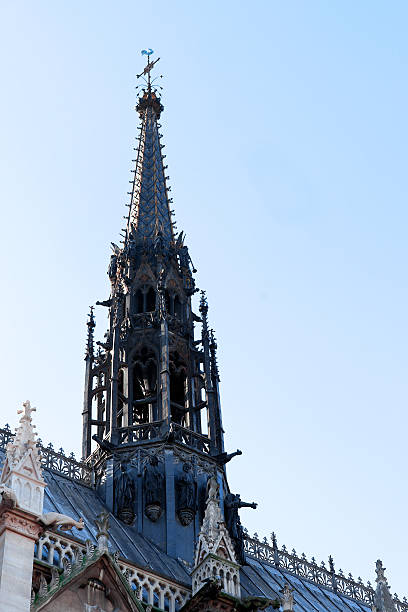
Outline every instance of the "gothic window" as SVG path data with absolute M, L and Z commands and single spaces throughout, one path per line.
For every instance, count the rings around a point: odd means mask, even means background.
M 153 420 L 157 420 L 156 410 L 157 394 L 157 363 L 156 358 L 152 350 L 144 346 L 134 357 L 132 366 L 133 408 L 133 424 L 140 424 L 149 422 Z
M 149 592 L 147 589 L 145 585 L 143 585 L 142 588 L 142 594 L 141 592 L 142 597 L 142 601 L 146 603 L 149 603 Z
M 146 312 L 151 312 L 155 311 L 156 307 L 156 293 L 152 286 L 145 285 L 136 291 L 135 298 L 135 302 L 136 314 L 140 314 Z
M 156 294 L 153 288 L 151 287 L 147 290 L 146 297 L 146 310 L 147 312 L 151 312 L 155 311 L 156 307 Z
M 136 293 L 136 313 L 139 314 L 144 312 L 144 295 L 141 289 L 138 289 Z
M 171 416 L 173 421 L 180 424 L 185 425 L 185 419 L 186 413 L 185 409 L 186 383 L 186 365 L 176 350 L 170 354 L 170 390 Z
M 168 314 L 172 315 L 173 313 L 173 302 L 172 297 L 167 289 L 165 291 L 165 300 L 166 310 Z
M 164 611 L 166 612 L 170 612 L 170 599 L 168 594 L 166 593 L 164 597 Z
M 123 420 L 123 414 L 124 404 L 123 400 L 124 394 L 124 371 L 120 369 L 118 377 L 118 402 L 117 423 L 117 427 L 120 427 L 124 425 Z
M 182 304 L 178 295 L 176 294 L 174 298 L 174 315 L 181 320 L 182 318 Z

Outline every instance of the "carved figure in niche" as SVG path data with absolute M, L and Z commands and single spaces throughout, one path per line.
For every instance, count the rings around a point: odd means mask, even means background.
M 249 503 L 241 501 L 240 495 L 231 493 L 228 493 L 225 497 L 224 503 L 226 523 L 228 530 L 233 541 L 238 562 L 242 564 L 245 563 L 245 556 L 243 538 L 243 529 L 238 512 L 239 508 L 246 507 L 250 507 L 256 510 L 257 504 L 255 503 Z
M 132 524 L 135 518 L 134 505 L 136 495 L 131 463 L 126 456 L 119 464 L 115 476 L 115 515 L 121 520 L 127 524 Z
M 156 522 L 160 517 L 162 512 L 164 479 L 162 472 L 160 468 L 158 458 L 154 454 L 150 459 L 145 468 L 144 477 L 145 503 L 145 514 L 151 521 Z
M 193 520 L 196 509 L 196 501 L 195 480 L 192 471 L 192 467 L 190 463 L 185 462 L 183 465 L 183 469 L 182 473 L 176 481 L 176 492 L 177 514 L 182 525 L 186 526 Z

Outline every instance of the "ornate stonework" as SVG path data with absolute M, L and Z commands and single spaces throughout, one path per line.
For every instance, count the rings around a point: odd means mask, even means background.
M 20 535 L 36 540 L 43 530 L 42 526 L 38 522 L 37 517 L 31 516 L 26 512 L 22 511 L 17 508 L 11 509 L 5 509 L 0 507 L 0 537 L 5 530 L 9 530 Z
M 36 440 L 36 434 L 31 415 L 36 409 L 31 406 L 28 400 L 23 403 L 23 409 L 16 412 L 22 415 L 14 439 L 8 443 L 6 450 L 6 459 L 1 476 L 0 483 L 12 490 L 15 494 L 18 506 L 38 515 L 42 514 L 45 483 L 42 476 L 40 455 Z
M 208 480 L 206 509 L 198 540 L 195 557 L 195 565 L 192 576 L 192 587 L 193 595 L 210 579 L 218 581 L 223 591 L 235 597 L 240 597 L 240 590 L 239 567 L 236 558 L 233 544 L 230 536 L 220 507 L 219 492 L 219 485 L 216 478 L 212 477 Z

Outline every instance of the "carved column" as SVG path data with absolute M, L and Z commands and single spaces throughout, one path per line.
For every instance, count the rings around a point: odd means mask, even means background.
M 38 524 L 38 517 L 30 512 L 17 508 L 11 508 L 2 502 L 0 506 L 0 610 L 11 612 L 29 612 L 30 608 L 32 577 L 33 568 L 34 546 L 43 528 Z

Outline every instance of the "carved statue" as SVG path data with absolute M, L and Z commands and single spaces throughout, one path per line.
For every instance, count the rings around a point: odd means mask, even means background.
M 196 508 L 195 491 L 195 482 L 190 463 L 185 462 L 183 465 L 183 472 L 176 482 L 176 491 L 177 513 L 181 523 L 185 526 L 191 522 L 194 516 Z
M 293 610 L 294 600 L 293 593 L 293 589 L 291 589 L 287 583 L 285 583 L 284 588 L 280 591 L 281 595 L 280 599 L 283 612 L 292 612 Z
M 132 524 L 135 517 L 134 508 L 135 496 L 136 498 L 135 486 L 132 471 L 132 466 L 128 458 L 124 457 L 120 463 L 115 476 L 115 514 L 119 519 L 128 524 Z
M 207 484 L 206 500 L 206 504 L 207 506 L 211 499 L 212 500 L 218 501 L 219 499 L 219 491 L 220 487 L 218 482 L 215 477 L 211 477 L 210 479 L 209 477 Z
M 110 261 L 108 269 L 108 274 L 110 279 L 114 279 L 116 277 L 117 269 L 117 255 L 113 254 L 110 258 Z
M 82 530 L 84 527 L 84 522 L 82 516 L 79 521 L 78 521 L 66 515 L 55 512 L 52 512 L 41 515 L 38 520 L 46 527 L 59 527 L 61 531 L 68 531 L 74 527 L 79 530 Z
M 238 512 L 239 508 L 246 507 L 250 507 L 256 510 L 257 504 L 253 502 L 251 503 L 243 502 L 238 494 L 228 493 L 225 497 L 225 512 L 227 528 L 234 543 L 237 558 L 240 563 L 244 563 L 245 557 L 243 539 L 243 529 Z
M 0 486 L 1 503 L 11 508 L 15 508 L 17 506 L 18 502 L 15 492 L 10 488 L 2 484 Z
M 160 468 L 157 456 L 153 455 L 149 461 L 145 468 L 144 477 L 145 503 L 145 513 L 148 518 L 154 522 L 158 520 L 162 512 L 163 483 L 164 478 Z

